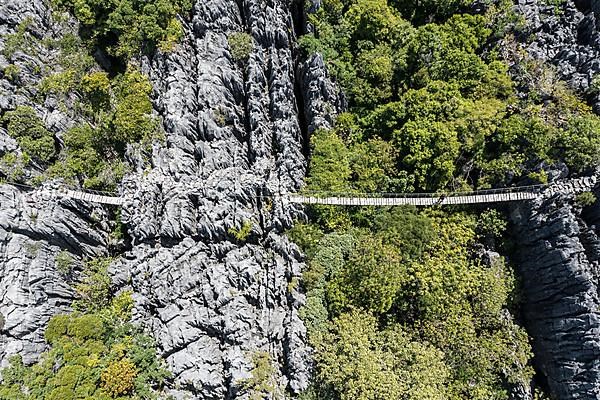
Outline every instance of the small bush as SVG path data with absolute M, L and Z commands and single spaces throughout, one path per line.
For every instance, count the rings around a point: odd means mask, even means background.
M 588 191 L 578 194 L 576 197 L 576 203 L 581 206 L 583 207 L 590 206 L 595 203 L 597 199 L 594 193 Z
M 74 265 L 74 261 L 73 258 L 68 251 L 62 250 L 56 255 L 55 260 L 56 267 L 59 272 L 64 275 L 67 275 L 71 273 Z
M 246 241 L 247 237 L 248 238 L 252 231 L 253 225 L 251 221 L 245 221 L 239 229 L 233 228 L 229 228 L 228 233 L 234 236 L 236 240 L 240 241 L 241 242 Z
M 109 306 L 111 297 L 110 284 L 111 282 L 108 273 L 108 267 L 112 260 L 109 258 L 98 258 L 85 263 L 83 273 L 83 281 L 75 287 L 80 298 L 72 305 L 76 310 L 83 311 L 93 311 L 105 308 Z
M 68 335 L 74 338 L 82 340 L 95 339 L 101 339 L 105 332 L 103 321 L 98 315 L 91 314 L 87 314 L 77 317 L 72 317 L 69 323 L 67 331 Z
M 252 50 L 253 46 L 253 38 L 248 34 L 244 32 L 236 32 L 228 35 L 228 41 L 232 56 L 234 60 L 239 63 L 243 63 L 247 62 Z
M 69 323 L 71 319 L 69 315 L 63 314 L 59 315 L 56 315 L 50 319 L 44 335 L 47 342 L 51 344 L 59 340 L 63 336 L 67 334 Z
M 9 152 L 0 158 L 0 172 L 6 176 L 8 180 L 16 182 L 20 182 L 24 180 L 25 176 L 25 167 L 29 162 L 30 159 L 28 155 L 24 154 L 25 155 L 20 156 L 13 152 Z
M 27 30 L 32 22 L 32 18 L 26 18 L 20 22 L 15 33 L 6 35 L 4 43 L 4 47 L 2 51 L 3 55 L 8 59 L 12 59 L 17 51 L 28 52 L 30 49 L 30 36 Z
M 109 78 L 107 73 L 103 72 L 95 72 L 84 75 L 81 82 L 81 90 L 85 95 L 95 111 L 109 107 L 110 103 L 110 97 L 111 87 Z
M 254 367 L 251 372 L 252 377 L 241 382 L 241 386 L 250 393 L 249 400 L 261 400 L 267 398 L 280 398 L 280 389 L 276 380 L 276 371 L 271 358 L 270 354 L 264 351 L 256 351 L 252 356 L 252 360 Z
M 10 136 L 16 139 L 23 151 L 30 156 L 36 161 L 46 164 L 52 160 L 56 155 L 54 140 L 53 134 L 46 129 L 42 121 L 37 115 L 33 108 L 26 106 L 19 106 L 13 111 L 7 112 L 1 121 L 7 124 L 7 131 Z
M 489 209 L 480 214 L 477 224 L 476 228 L 477 232 L 480 236 L 493 237 L 501 237 L 506 230 L 507 226 L 507 222 L 500 212 L 494 209 Z
M 113 397 L 124 395 L 131 392 L 134 388 L 135 380 L 138 374 L 135 364 L 130 359 L 123 359 L 123 360 L 111 363 L 102 373 L 101 377 L 102 383 L 102 387 Z
M 9 64 L 8 66 L 4 68 L 3 73 L 6 78 L 7 79 L 12 82 L 16 82 L 21 71 L 19 67 L 17 65 L 13 64 Z

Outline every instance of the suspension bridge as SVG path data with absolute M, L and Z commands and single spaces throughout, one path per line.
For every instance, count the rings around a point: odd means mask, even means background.
M 591 190 L 597 183 L 597 176 L 591 176 L 538 185 L 512 187 L 464 192 L 459 191 L 443 193 L 347 193 L 313 192 L 260 196 L 266 198 L 287 200 L 292 203 L 349 206 L 397 206 L 402 205 L 425 206 L 471 204 L 510 202 L 531 200 L 544 196 L 558 194 L 575 194 Z M 43 197 L 54 198 L 60 197 L 79 200 L 87 202 L 119 206 L 125 202 L 125 196 L 116 196 L 116 193 L 85 190 L 77 190 L 61 186 L 51 188 L 43 187 L 37 193 Z M 31 186 L 5 182 L 12 185 L 30 189 L 37 189 Z

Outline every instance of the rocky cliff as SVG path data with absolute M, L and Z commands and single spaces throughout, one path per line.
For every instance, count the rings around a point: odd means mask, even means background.
M 535 356 L 535 365 L 539 372 L 538 380 L 558 399 L 596 399 L 600 394 L 600 344 L 598 340 L 600 329 L 598 283 L 600 248 L 597 226 L 600 215 L 600 204 L 596 203 L 582 210 L 573 197 L 559 194 L 530 204 L 524 204 L 512 210 L 511 217 L 515 225 L 513 231 L 517 243 L 515 259 L 522 282 L 523 304 L 523 316 L 527 330 L 532 339 Z
M 522 18 L 523 24 L 519 29 L 517 36 L 527 57 L 538 62 L 546 62 L 555 67 L 556 78 L 553 74 L 548 74 L 540 80 L 546 80 L 549 85 L 556 83 L 555 78 L 564 80 L 579 93 L 588 96 L 590 101 L 594 106 L 596 112 L 600 111 L 600 94 L 596 77 L 600 69 L 600 34 L 598 30 L 600 14 L 600 3 L 594 0 L 571 1 L 557 1 L 519 0 L 515 7 L 516 14 Z M 541 79 L 540 75 L 532 75 L 533 79 Z

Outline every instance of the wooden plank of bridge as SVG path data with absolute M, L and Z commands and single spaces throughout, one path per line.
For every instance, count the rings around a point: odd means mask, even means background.
M 325 197 L 290 195 L 288 200 L 295 203 L 360 206 L 395 206 L 399 205 L 430 206 L 438 204 L 448 205 L 465 204 L 493 203 L 500 202 L 525 200 L 534 198 L 538 195 L 533 192 L 504 192 L 502 193 L 494 193 L 465 195 L 449 196 L 444 198 L 427 196 L 421 197 L 343 197 L 337 196 Z M 119 198 L 115 198 L 117 202 Z M 105 201 L 105 199 L 100 200 Z

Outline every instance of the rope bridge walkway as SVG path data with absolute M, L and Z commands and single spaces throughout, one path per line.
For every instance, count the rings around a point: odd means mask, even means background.
M 546 195 L 579 193 L 591 190 L 597 183 L 596 175 L 548 184 L 473 191 L 468 192 L 430 193 L 348 193 L 312 192 L 300 194 L 275 195 L 262 197 L 276 198 L 281 197 L 292 203 L 352 206 L 392 206 L 405 205 L 424 206 L 493 203 L 515 201 L 531 200 Z M 53 198 L 58 197 L 75 199 L 89 202 L 119 206 L 124 203 L 124 198 L 108 192 L 74 190 L 64 187 L 42 188 L 38 193 L 43 197 Z M 28 185 L 10 183 L 11 185 L 30 189 L 36 189 Z
M 592 176 L 549 184 L 514 187 L 464 192 L 434 193 L 388 193 L 374 194 L 320 193 L 292 194 L 288 196 L 289 201 L 294 203 L 332 205 L 365 206 L 391 206 L 406 205 L 423 206 L 491 203 L 530 200 L 535 199 L 543 195 L 551 195 L 559 193 L 566 194 L 578 193 L 590 190 L 596 185 L 596 177 Z

